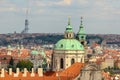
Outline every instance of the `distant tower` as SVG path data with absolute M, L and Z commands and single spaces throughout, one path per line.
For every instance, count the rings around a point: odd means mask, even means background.
M 26 16 L 25 23 L 25 27 L 23 31 L 20 33 L 28 33 L 29 28 L 28 27 L 29 23 L 28 18 L 28 7 L 26 10 Z
M 79 30 L 77 34 L 77 38 L 85 48 L 86 45 L 86 35 L 84 31 L 83 22 L 82 24 L 83 21 L 82 20 L 83 18 L 81 16 L 81 22 Z

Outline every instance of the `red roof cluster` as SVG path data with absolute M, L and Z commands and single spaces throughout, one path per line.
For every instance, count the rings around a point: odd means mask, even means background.
M 71 66 L 65 70 L 61 71 L 63 72 L 51 72 L 43 73 L 45 74 L 41 77 L 40 78 L 36 72 L 34 77 L 32 77 L 30 76 L 30 72 L 27 72 L 27 77 L 23 77 L 22 74 L 24 73 L 20 72 L 18 77 L 13 77 L 14 72 L 13 74 L 12 72 L 12 75 L 9 75 L 8 72 L 5 72 L 5 77 L 1 78 L 0 79 L 1 80 L 59 80 L 57 79 L 64 80 L 68 80 L 68 79 L 72 80 L 77 76 L 79 75 L 81 70 L 84 65 L 83 63 L 77 63 L 79 62 L 75 63 Z M 57 73 L 58 73 L 59 76 L 56 76 Z

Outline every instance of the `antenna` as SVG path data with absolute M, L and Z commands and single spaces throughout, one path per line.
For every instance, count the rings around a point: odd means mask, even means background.
M 26 16 L 25 23 L 25 27 L 23 31 L 20 33 L 28 33 L 29 28 L 28 27 L 29 23 L 28 18 L 29 6 L 29 2 L 27 2 L 26 14 L 25 12 Z

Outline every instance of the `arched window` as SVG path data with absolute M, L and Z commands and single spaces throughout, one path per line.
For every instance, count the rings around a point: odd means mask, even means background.
M 57 66 L 57 60 L 55 60 L 54 68 L 55 67 Z
M 67 38 L 69 38 L 69 34 L 67 34 Z
M 82 63 L 82 59 L 81 57 L 81 61 Z
M 71 66 L 74 62 L 75 64 L 75 61 L 72 57 L 71 62 Z
M 82 41 L 81 44 L 84 45 L 84 41 Z
M 62 57 L 60 60 L 60 68 L 63 69 L 64 65 L 64 61 Z

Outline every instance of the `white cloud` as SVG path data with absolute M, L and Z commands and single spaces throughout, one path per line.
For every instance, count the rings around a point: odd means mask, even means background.
M 51 6 L 58 5 L 62 6 L 71 5 L 72 4 L 72 0 L 64 0 L 54 1 L 50 1 L 46 2 L 37 0 L 35 1 L 33 1 L 32 0 L 31 5 L 34 4 L 37 6 Z
M 80 3 L 79 4 L 85 5 L 83 4 L 88 4 L 89 1 L 87 0 L 76 0 Z
M 1 1 L 0 2 L 0 12 L 25 12 L 26 8 L 22 7 L 19 6 L 18 8 L 17 4 L 11 2 L 7 0 L 5 0 L 7 1 L 3 0 Z
M 79 0 L 79 3 L 82 2 L 80 3 L 88 7 L 86 8 L 88 9 L 84 10 L 86 9 L 82 10 L 84 12 L 83 16 L 84 15 L 87 17 L 94 18 L 103 19 L 107 19 L 107 20 L 111 19 L 111 21 L 114 17 L 116 15 L 120 14 L 120 13 L 119 9 L 114 6 L 119 4 L 114 4 L 113 3 L 113 2 L 105 0 L 90 0 L 92 1 L 88 0 Z M 117 1 L 115 2 L 117 3 Z
M 37 0 L 33 1 L 35 0 L 31 0 L 30 5 L 34 5 L 39 7 L 44 6 L 48 5 L 47 4 L 41 1 Z
M 40 14 L 45 12 L 45 10 L 41 9 L 42 10 L 38 10 L 34 12 L 36 14 Z
M 61 5 L 71 5 L 72 4 L 72 0 L 62 0 L 64 1 L 56 2 L 56 4 Z
M 16 5 L 8 1 L 2 1 L 4 0 L 0 1 L 0 12 L 5 12 L 12 11 L 16 11 L 17 10 L 15 6 Z
M 114 10 L 114 13 L 120 15 L 120 11 L 116 10 L 115 12 Z
M 72 0 L 63 0 L 55 2 L 51 2 L 48 4 L 53 5 L 58 5 L 62 6 L 71 5 L 72 4 Z
M 1 9 L 0 7 L 0 12 L 7 12 L 12 11 L 16 11 L 16 9 L 12 7 L 8 7 L 6 8 L 2 7 Z

